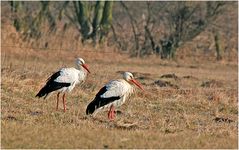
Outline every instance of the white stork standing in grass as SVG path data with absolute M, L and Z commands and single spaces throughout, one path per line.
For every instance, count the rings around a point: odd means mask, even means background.
M 44 100 L 51 92 L 57 92 L 57 103 L 56 110 L 58 110 L 59 97 L 60 93 L 64 93 L 62 99 L 63 99 L 63 103 L 64 111 L 65 113 L 66 110 L 65 93 L 68 92 L 72 91 L 76 84 L 82 83 L 86 78 L 87 72 L 91 73 L 90 72 L 85 62 L 82 58 L 77 58 L 76 61 L 77 69 L 75 68 L 63 68 L 56 72 L 48 78 L 46 83 L 44 87 L 40 90 L 36 96 L 36 97 L 40 97 L 39 98 L 44 96 Z
M 139 82 L 135 80 L 131 72 L 125 72 L 123 75 L 123 79 L 112 80 L 103 87 L 100 90 L 96 95 L 93 101 L 87 106 L 86 113 L 87 115 L 92 114 L 93 114 L 93 116 L 100 111 L 104 110 L 109 109 L 108 116 L 109 119 L 112 120 L 115 118 L 115 107 L 119 107 L 120 106 L 124 103 L 126 99 L 133 91 L 133 87 L 132 85 L 134 84 L 143 90 L 143 89 Z

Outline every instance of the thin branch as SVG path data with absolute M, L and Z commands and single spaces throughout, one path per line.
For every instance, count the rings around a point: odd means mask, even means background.
M 129 12 L 129 10 L 127 6 L 125 5 L 123 1 L 120 1 L 121 4 L 125 10 L 130 19 L 130 22 L 133 30 L 135 42 L 136 49 L 138 50 L 139 48 L 139 40 L 138 35 L 136 29 L 136 27 L 135 27 L 137 23 L 135 19 L 133 17 Z

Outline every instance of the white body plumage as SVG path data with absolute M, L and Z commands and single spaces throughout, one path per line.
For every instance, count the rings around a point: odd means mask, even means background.
M 87 74 L 85 70 L 81 69 L 80 70 L 73 68 L 63 68 L 59 70 L 60 72 L 60 76 L 59 76 L 53 81 L 60 83 L 70 83 L 70 86 L 66 87 L 62 87 L 61 89 L 57 90 L 57 92 L 62 92 L 60 93 L 67 92 L 71 92 L 77 84 L 83 83 L 85 81 Z
M 126 81 L 122 79 L 116 79 L 118 80 L 113 80 L 106 84 L 105 86 L 107 91 L 99 97 L 103 98 L 118 97 L 120 97 L 120 99 L 113 101 L 113 102 L 103 106 L 96 110 L 93 115 L 95 115 L 100 111 L 105 111 L 111 107 L 113 105 L 114 107 L 118 107 L 124 104 L 126 100 L 133 92 L 134 91 L 132 86 Z
M 36 96 L 37 97 L 42 97 L 46 98 L 53 92 L 57 92 L 57 108 L 58 110 L 59 95 L 60 93 L 64 93 L 63 95 L 63 99 L 64 111 L 66 111 L 65 96 L 65 92 L 71 92 L 77 84 L 81 83 L 85 81 L 87 75 L 87 71 L 90 73 L 87 66 L 86 67 L 85 61 L 81 58 L 77 58 L 76 62 L 77 68 L 63 68 L 53 74 L 48 78 L 46 83 L 44 87 L 40 90 Z
M 143 90 L 142 86 L 134 79 L 133 75 L 129 72 L 125 72 L 123 75 L 123 79 L 112 80 L 103 87 L 100 90 L 96 95 L 93 101 L 88 105 L 86 110 L 86 114 L 91 114 L 94 116 L 100 111 L 102 111 L 110 108 L 108 115 L 108 117 L 110 120 L 114 119 L 115 114 L 114 109 L 116 107 L 118 107 L 125 103 L 126 100 L 128 96 L 132 93 L 133 93 L 134 89 L 132 85 L 134 84 Z

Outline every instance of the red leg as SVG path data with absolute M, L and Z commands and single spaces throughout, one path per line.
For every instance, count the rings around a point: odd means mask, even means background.
M 115 109 L 112 105 L 112 118 L 114 121 L 115 115 Z
M 58 110 L 59 98 L 60 93 L 58 93 L 57 96 L 57 103 L 56 110 Z
M 64 112 L 66 112 L 66 107 L 65 96 L 65 92 L 63 95 L 63 102 Z
M 111 119 L 111 121 L 114 120 L 114 106 L 112 104 L 108 113 L 108 117 L 110 121 Z
M 108 119 L 111 120 L 111 110 L 109 110 L 108 115 Z

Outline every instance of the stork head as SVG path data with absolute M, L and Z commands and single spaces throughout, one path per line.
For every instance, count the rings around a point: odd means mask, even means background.
M 141 84 L 136 80 L 134 78 L 133 74 L 129 72 L 124 72 L 123 77 L 128 83 L 133 84 L 134 84 L 142 90 L 144 90 Z
M 84 60 L 81 58 L 77 58 L 76 61 L 77 66 L 81 66 L 85 69 L 90 73 L 90 72 L 87 65 L 86 65 Z

